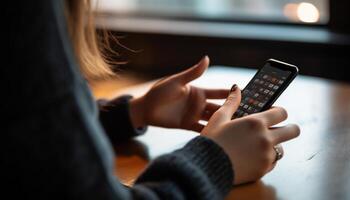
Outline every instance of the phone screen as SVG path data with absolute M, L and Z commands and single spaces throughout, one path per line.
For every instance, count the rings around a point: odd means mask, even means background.
M 298 72 L 298 68 L 296 66 L 272 59 L 270 59 L 255 75 L 253 78 L 243 90 L 242 93 L 242 98 L 239 107 L 232 118 L 237 118 L 241 117 L 266 110 L 271 107 L 280 95 L 287 87 L 290 83 L 296 76 Z

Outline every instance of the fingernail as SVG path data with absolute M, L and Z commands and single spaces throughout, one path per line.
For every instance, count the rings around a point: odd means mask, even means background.
M 230 93 L 234 92 L 234 90 L 235 92 L 238 87 L 237 84 L 234 84 L 231 88 Z

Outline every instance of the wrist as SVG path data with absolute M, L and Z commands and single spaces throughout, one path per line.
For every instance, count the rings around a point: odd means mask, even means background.
M 146 126 L 146 125 L 144 117 L 144 98 L 142 97 L 137 97 L 139 98 L 134 98 L 130 100 L 130 114 L 132 123 L 135 129 Z

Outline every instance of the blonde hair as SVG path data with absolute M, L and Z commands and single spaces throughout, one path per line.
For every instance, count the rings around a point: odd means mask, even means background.
M 84 77 L 88 80 L 98 79 L 103 78 L 107 78 L 115 75 L 114 73 L 109 63 L 110 63 L 106 53 L 107 50 L 110 49 L 106 32 L 102 32 L 104 33 L 102 37 L 98 37 L 95 26 L 94 19 L 94 15 L 92 11 L 91 0 L 65 0 L 65 11 L 69 33 L 71 38 L 76 56 L 80 66 L 80 69 Z

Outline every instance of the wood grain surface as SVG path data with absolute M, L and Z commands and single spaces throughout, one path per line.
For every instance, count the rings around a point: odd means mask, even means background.
M 254 183 L 234 187 L 226 199 L 267 199 L 271 200 L 278 199 L 350 199 L 350 85 L 343 83 L 305 76 L 299 76 L 281 96 L 275 104 L 286 108 L 289 114 L 289 118 L 285 123 L 297 123 L 301 128 L 301 135 L 295 140 L 283 144 L 285 151 L 285 157 L 279 161 L 275 169 L 260 180 Z M 174 150 L 181 147 L 198 133 L 190 131 L 149 127 L 148 133 L 137 138 L 116 148 L 117 155 L 115 173 L 124 184 L 131 185 L 137 176 L 142 172 L 149 162 L 157 156 Z M 191 84 L 211 88 L 229 88 L 234 82 L 243 88 L 254 75 L 255 71 L 240 68 L 216 67 L 211 67 L 202 77 Z M 103 91 L 105 89 L 100 87 L 97 92 L 108 97 L 113 97 L 122 94 L 130 94 L 137 96 L 144 94 L 155 81 L 153 81 L 123 89 Z

